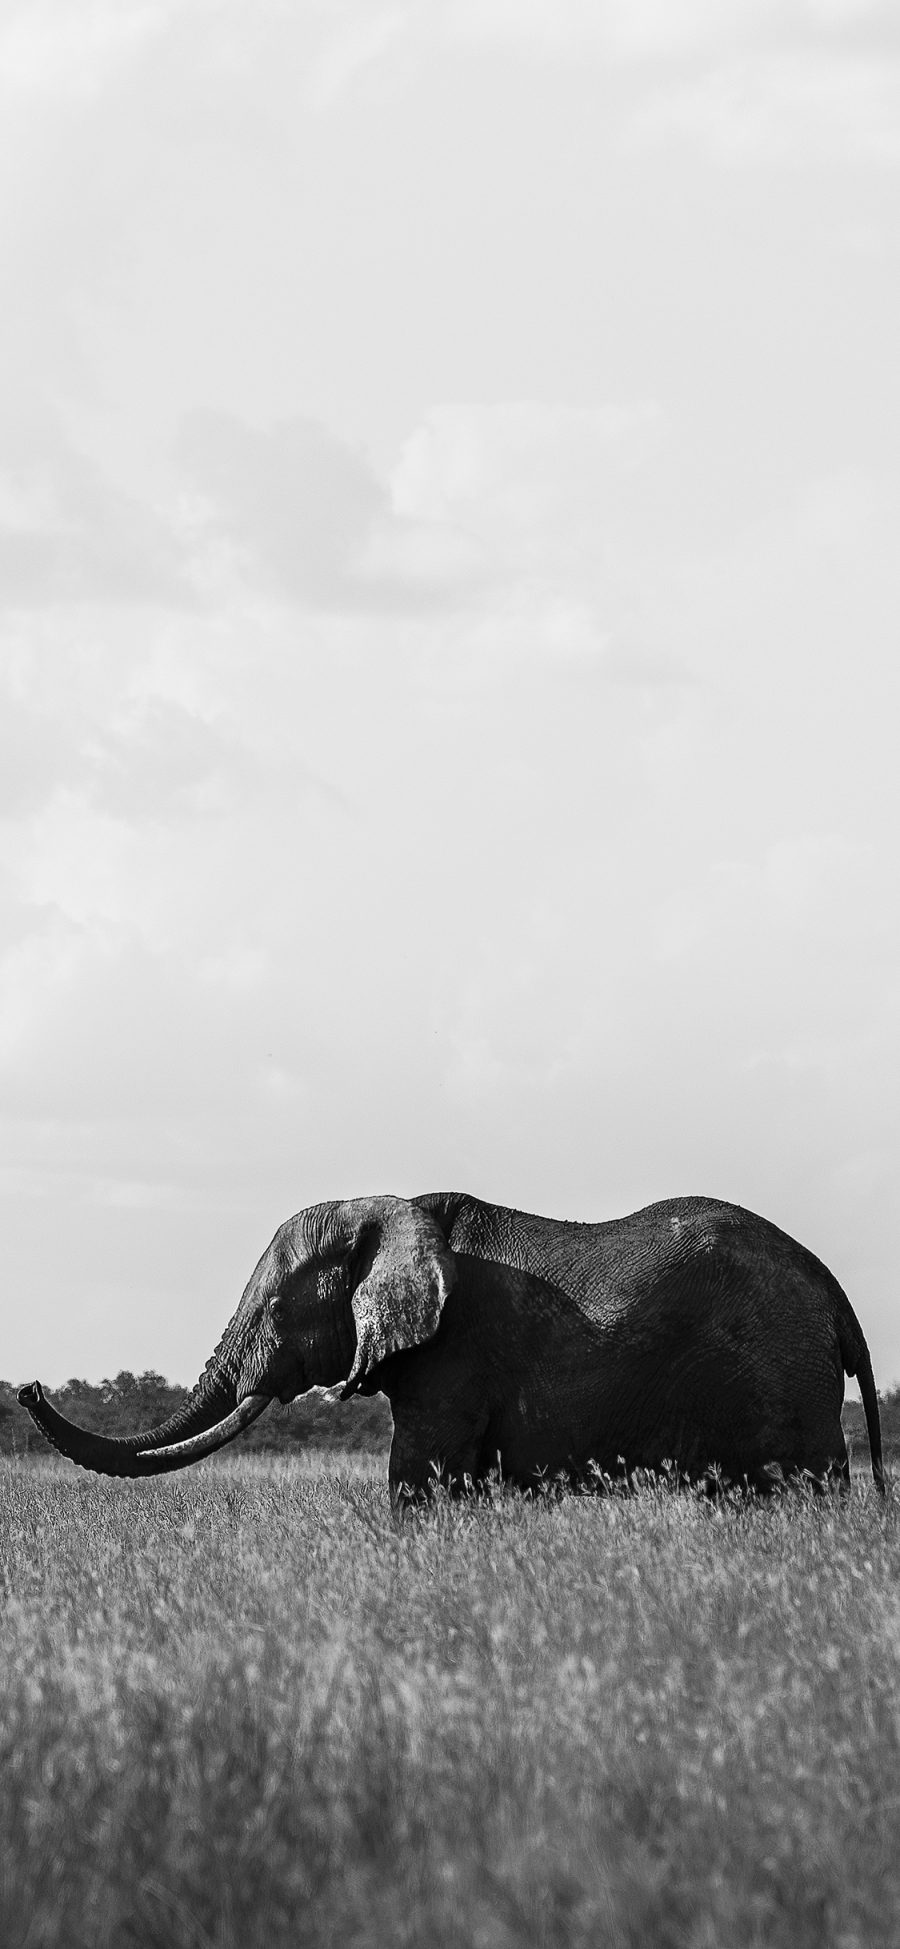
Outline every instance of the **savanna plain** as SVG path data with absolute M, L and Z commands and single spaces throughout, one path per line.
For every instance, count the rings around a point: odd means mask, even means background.
M 900 1942 L 900 1523 L 896 1498 L 880 1501 L 860 1476 L 850 1497 L 792 1492 L 766 1503 L 695 1495 L 648 1483 L 634 1494 L 513 1496 L 435 1505 L 394 1524 L 381 1462 L 236 1456 L 135 1485 L 86 1476 L 51 1458 L 0 1463 L 0 1939 L 8 1949 L 213 1949 L 284 1945 L 385 1946 L 623 1945 L 623 1949 L 871 1948 Z

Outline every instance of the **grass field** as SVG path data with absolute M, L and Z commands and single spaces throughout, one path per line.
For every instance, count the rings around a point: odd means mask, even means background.
M 635 1496 L 441 1505 L 394 1528 L 380 1468 L 223 1459 L 144 1485 L 109 1482 L 50 1461 L 0 1470 L 0 1938 L 7 1949 L 191 1949 L 289 1945 L 388 1946 L 628 1945 L 628 1949 L 892 1948 L 900 1941 L 900 1522 L 895 1501 L 882 1505 L 862 1482 L 848 1500 L 791 1495 L 765 1506 L 649 1490 Z

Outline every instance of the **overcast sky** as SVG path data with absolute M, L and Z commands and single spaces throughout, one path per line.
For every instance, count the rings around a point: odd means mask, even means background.
M 321 1197 L 453 1187 L 542 1212 L 601 1219 L 680 1192 L 707 1192 L 760 1209 L 831 1264 L 861 1314 L 881 1385 L 900 1379 L 898 1044 L 898 622 L 900 618 L 900 34 L 896 7 L 870 0 L 132 0 L 4 0 L 0 14 L 0 1124 L 3 1146 L 1 1375 L 54 1383 L 150 1366 L 192 1382 L 278 1222 Z

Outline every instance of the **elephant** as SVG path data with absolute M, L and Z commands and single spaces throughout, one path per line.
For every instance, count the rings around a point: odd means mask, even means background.
M 869 1349 L 848 1297 L 823 1263 L 772 1223 L 737 1205 L 699 1196 L 657 1202 L 621 1219 L 589 1224 L 536 1216 L 463 1194 L 430 1193 L 409 1199 L 388 1195 L 317 1204 L 283 1223 L 260 1260 L 225 1331 L 193 1392 L 163 1425 L 116 1439 L 79 1429 L 54 1410 L 37 1381 L 21 1389 L 18 1398 L 53 1446 L 80 1466 L 110 1475 L 140 1477 L 181 1468 L 223 1446 L 277 1399 L 285 1404 L 314 1387 L 387 1395 L 394 1419 L 388 1483 L 394 1506 L 426 1495 L 437 1476 L 457 1490 L 492 1477 L 527 1489 L 555 1477 L 584 1480 L 666 1469 L 689 1481 L 713 1479 L 764 1491 L 792 1473 L 849 1484 L 849 1463 L 841 1422 L 845 1372 L 859 1377 L 875 1485 L 885 1491 L 878 1404 Z

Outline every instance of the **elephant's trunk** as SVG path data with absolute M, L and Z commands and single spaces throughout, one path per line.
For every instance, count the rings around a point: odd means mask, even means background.
M 151 1430 L 127 1437 L 110 1437 L 86 1430 L 66 1420 L 45 1398 L 39 1381 L 19 1389 L 18 1398 L 52 1446 L 81 1467 L 117 1477 L 140 1477 L 180 1469 L 230 1441 L 269 1405 L 269 1395 L 251 1394 L 237 1402 L 235 1390 L 220 1374 L 207 1374 L 183 1404 L 164 1423 Z

